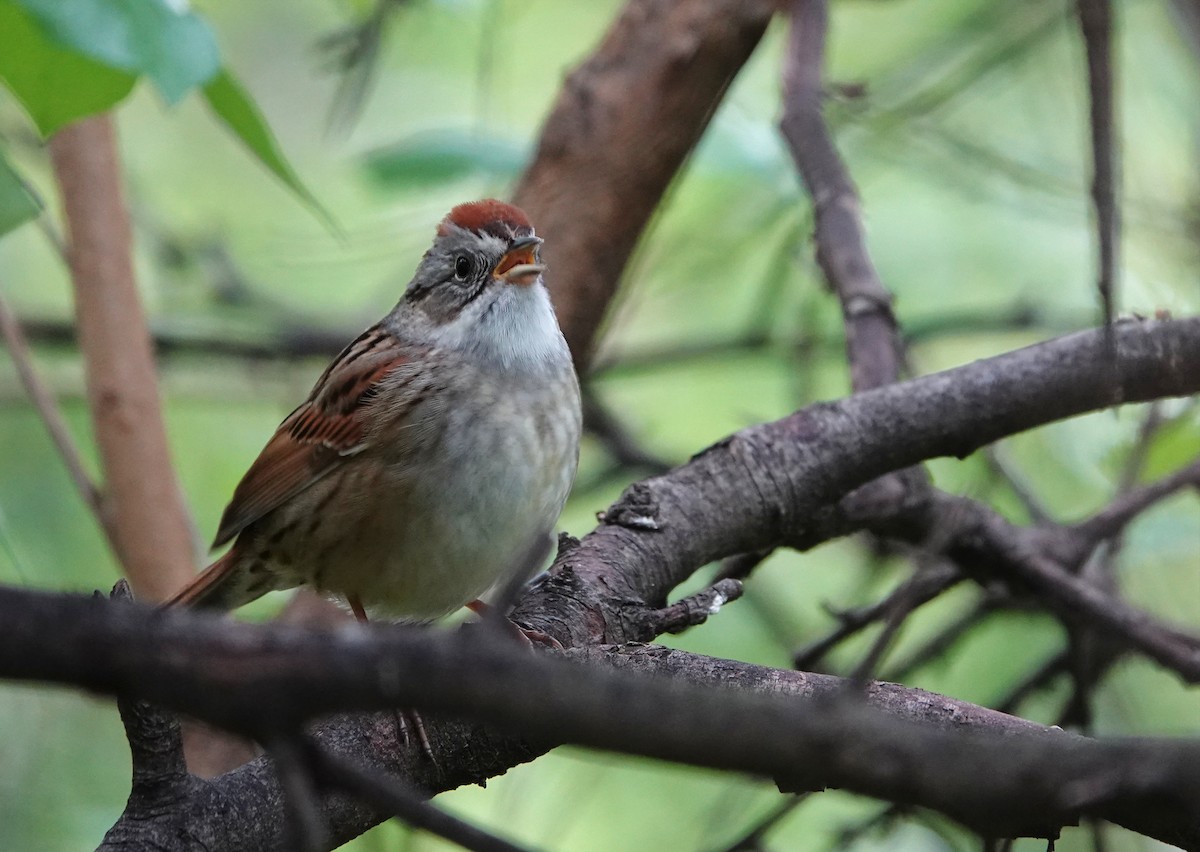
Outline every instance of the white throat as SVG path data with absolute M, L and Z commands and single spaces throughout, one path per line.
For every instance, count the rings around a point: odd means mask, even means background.
M 546 288 L 540 280 L 529 286 L 505 285 L 493 299 L 481 299 L 469 305 L 451 322 L 436 330 L 432 338 L 435 345 L 469 351 L 484 360 L 506 369 L 534 369 L 554 364 L 561 364 L 564 357 L 569 357 L 565 341 L 558 326 Z

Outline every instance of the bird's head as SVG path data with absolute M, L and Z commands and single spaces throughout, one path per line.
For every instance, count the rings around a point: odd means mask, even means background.
M 524 212 L 515 206 L 492 199 L 458 205 L 440 222 L 433 244 L 425 254 L 398 308 L 418 320 L 432 343 L 445 347 L 481 349 L 504 360 L 540 351 L 548 343 L 562 340 L 542 278 L 539 250 L 542 243 Z

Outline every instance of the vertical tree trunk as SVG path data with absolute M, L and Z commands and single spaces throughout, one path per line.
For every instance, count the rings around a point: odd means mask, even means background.
M 88 398 L 104 476 L 104 510 L 115 531 L 117 554 L 137 596 L 151 600 L 164 599 L 195 573 L 190 523 L 170 457 L 163 423 L 151 343 L 135 283 L 131 252 L 131 227 L 123 199 L 115 134 L 108 115 L 87 118 L 58 132 L 50 141 L 51 156 L 63 203 L 80 347 L 84 357 Z

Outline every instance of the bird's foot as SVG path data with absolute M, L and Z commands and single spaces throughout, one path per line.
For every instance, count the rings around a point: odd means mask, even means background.
M 411 708 L 394 710 L 398 740 L 406 747 L 412 745 L 415 740 L 423 756 L 436 766 L 437 762 L 433 753 L 423 720 L 419 713 Z
M 507 617 L 502 617 L 499 621 L 505 631 L 511 635 L 521 644 L 528 648 L 540 646 L 559 651 L 565 650 L 564 646 L 552 636 L 544 632 L 518 624 Z M 482 618 L 490 618 L 494 608 L 479 599 L 467 603 L 467 608 Z
M 394 715 L 397 738 L 405 747 L 410 746 L 415 738 L 423 755 L 436 766 L 437 762 L 433 754 L 423 720 L 417 711 L 410 708 L 394 710 Z M 356 619 L 363 624 L 369 623 L 369 619 L 360 598 L 356 595 L 352 594 L 347 596 L 347 600 Z

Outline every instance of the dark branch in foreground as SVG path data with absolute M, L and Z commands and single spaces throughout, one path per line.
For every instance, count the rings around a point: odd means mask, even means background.
M 1150 739 L 1101 742 L 1086 739 L 928 693 L 886 684 L 869 684 L 865 704 L 837 678 L 774 670 L 653 647 L 598 647 L 571 651 L 567 661 L 525 653 L 475 630 L 437 632 L 410 628 L 349 626 L 334 630 L 236 624 L 201 613 L 162 610 L 89 598 L 0 589 L 10 639 L 0 651 L 0 671 L 11 677 L 86 684 L 93 691 L 131 695 L 195 713 L 208 721 L 266 739 L 309 719 L 342 710 L 375 710 L 402 705 L 486 720 L 520 735 L 543 749 L 558 743 L 572 743 L 773 777 L 786 792 L 834 786 L 939 810 L 990 836 L 1050 836 L 1085 815 L 1109 819 L 1172 842 L 1200 845 L 1194 817 L 1200 797 L 1200 743 Z M 229 803 L 238 801 L 260 760 L 211 784 L 190 783 L 183 790 L 184 826 L 210 849 L 276 847 L 282 820 L 262 820 L 258 835 L 231 846 L 219 833 L 230 826 Z M 317 735 L 334 753 L 342 750 L 327 728 Z M 61 639 L 51 646 L 39 640 L 53 627 Z M 177 768 L 177 752 L 154 755 Z M 347 832 L 329 816 L 335 841 Z

